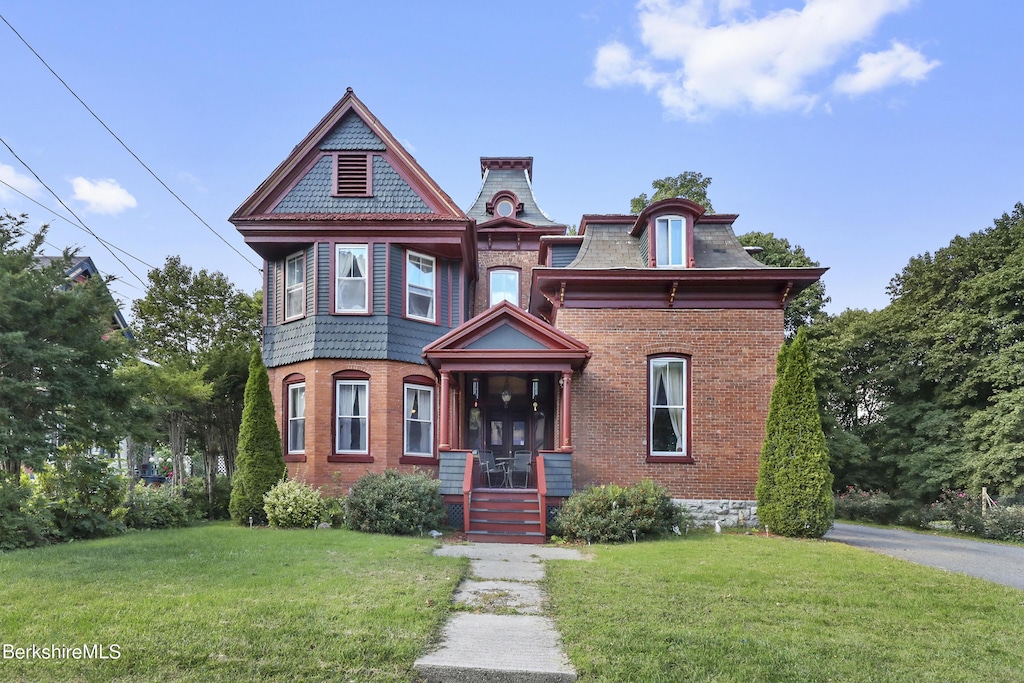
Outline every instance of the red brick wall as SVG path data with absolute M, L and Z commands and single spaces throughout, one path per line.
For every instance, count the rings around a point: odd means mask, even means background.
M 573 465 L 574 487 L 613 482 L 625 485 L 649 478 L 666 487 L 673 498 L 754 500 L 758 466 L 771 390 L 774 383 L 776 355 L 784 338 L 782 310 L 643 310 L 563 308 L 557 312 L 556 327 L 590 345 L 593 356 L 583 372 L 573 379 L 572 405 Z M 693 463 L 646 463 L 648 444 L 648 356 L 662 353 L 688 354 L 691 358 L 689 422 Z
M 520 270 L 520 300 L 517 304 L 524 308 L 528 308 L 532 278 L 532 269 L 538 265 L 538 253 L 537 249 L 529 250 L 485 250 L 481 249 L 478 253 L 478 280 L 475 287 L 474 308 L 471 317 L 489 308 L 489 271 L 496 268 L 509 267 Z
M 313 360 L 268 370 L 279 428 L 285 434 L 283 407 L 285 397 L 283 379 L 294 373 L 304 374 L 306 387 L 305 462 L 287 462 L 289 478 L 301 480 L 315 486 L 345 494 L 358 478 L 368 472 L 381 472 L 387 469 L 410 471 L 417 467 L 436 476 L 437 466 L 400 464 L 404 448 L 404 379 L 411 375 L 431 377 L 432 373 L 426 366 L 390 361 L 335 360 Z M 342 370 L 357 370 L 369 374 L 369 419 L 368 450 L 373 462 L 328 462 L 328 456 L 333 454 L 334 389 L 332 375 Z M 435 445 L 437 434 L 437 387 L 435 387 Z

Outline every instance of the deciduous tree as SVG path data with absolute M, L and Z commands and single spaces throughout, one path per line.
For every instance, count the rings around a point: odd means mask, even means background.
M 663 178 L 652 181 L 652 188 L 656 191 L 649 199 L 646 193 L 642 193 L 631 200 L 630 209 L 631 213 L 638 214 L 645 208 L 654 202 L 669 198 L 680 197 L 688 199 L 704 207 L 707 214 L 713 214 L 714 210 L 707 194 L 712 178 L 704 177 L 702 173 L 691 171 L 686 171 L 676 176 Z

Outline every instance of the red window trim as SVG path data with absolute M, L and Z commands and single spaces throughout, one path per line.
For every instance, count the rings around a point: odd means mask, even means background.
M 491 304 L 491 276 L 494 271 L 514 271 L 518 273 L 519 286 L 518 297 L 519 301 L 514 304 L 522 308 L 521 304 L 523 297 L 522 286 L 523 288 L 523 268 L 518 266 L 510 265 L 495 265 L 487 268 L 487 299 L 488 307 L 495 304 Z
M 646 430 L 647 446 L 646 463 L 669 463 L 692 464 L 696 461 L 692 454 L 692 424 L 691 395 L 692 355 L 683 353 L 659 353 L 648 356 L 646 365 L 647 377 L 647 391 L 646 395 L 647 407 L 647 426 Z M 680 359 L 686 361 L 685 388 L 685 406 L 686 446 L 685 455 L 652 455 L 653 440 L 652 435 L 652 409 L 651 362 L 659 359 Z
M 434 325 L 440 325 L 440 275 L 439 260 L 437 256 L 412 249 L 405 249 L 403 259 L 403 289 L 402 293 L 403 317 L 411 321 Z M 433 319 L 411 316 L 408 311 L 409 284 L 408 277 L 409 258 L 410 254 L 433 259 L 434 283 L 433 295 L 434 299 L 434 315 Z
M 303 451 L 299 452 L 290 453 L 288 440 L 289 434 L 290 392 L 290 386 L 297 384 L 306 384 L 305 376 L 300 373 L 293 373 L 286 376 L 282 381 L 283 396 L 282 399 L 282 417 L 284 425 L 281 431 L 283 458 L 285 462 L 306 462 L 306 444 L 304 439 Z M 306 417 L 304 414 L 304 422 Z
M 367 433 L 366 437 L 367 453 L 337 453 L 337 381 L 352 380 L 369 382 L 372 376 L 364 371 L 350 369 L 334 372 L 331 377 L 332 395 L 331 444 L 331 451 L 327 457 L 327 461 L 333 463 L 371 463 L 375 461 L 371 451 L 371 435 L 370 404 L 366 408 L 367 422 Z M 370 400 L 370 388 L 368 383 L 367 390 L 367 402 Z
M 357 242 L 341 240 L 336 240 L 329 243 L 330 247 L 329 262 L 329 271 L 331 279 L 329 298 L 329 314 L 339 316 L 373 316 L 373 285 L 373 253 L 375 243 L 371 241 L 363 242 Z M 337 249 L 338 245 L 357 246 L 365 246 L 367 250 L 366 279 L 367 283 L 366 304 L 366 311 L 340 311 L 336 309 L 337 277 Z
M 693 268 L 695 264 L 693 252 L 693 232 L 694 218 L 690 214 L 665 212 L 649 216 L 647 229 L 648 239 L 648 262 L 650 268 Z M 685 263 L 678 266 L 674 265 L 658 266 L 657 261 L 657 222 L 660 218 L 680 217 L 685 221 L 684 232 L 685 251 L 684 258 Z
M 421 375 L 410 375 L 403 378 L 402 387 L 402 427 L 403 453 L 399 460 L 399 464 L 426 465 L 439 465 L 439 459 L 437 455 L 437 439 L 438 389 L 437 384 L 432 378 Z M 413 455 L 405 454 L 405 391 L 408 384 L 433 388 L 433 406 L 432 443 L 433 456 Z

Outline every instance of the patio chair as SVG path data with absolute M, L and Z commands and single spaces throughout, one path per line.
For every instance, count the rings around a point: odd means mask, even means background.
M 511 466 L 508 473 L 509 481 L 509 485 L 514 488 L 528 488 L 531 473 L 532 463 L 531 465 L 532 455 L 531 451 L 515 451 Z
M 495 461 L 495 457 L 492 451 L 488 450 L 482 450 L 479 454 L 480 467 L 482 476 L 487 483 L 487 487 L 503 487 L 507 480 L 507 473 L 506 469 Z

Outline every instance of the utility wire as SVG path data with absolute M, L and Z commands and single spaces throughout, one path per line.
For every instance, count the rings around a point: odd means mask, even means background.
M 229 242 L 211 226 L 164 182 L 149 166 L 145 164 L 137 154 L 123 141 L 114 132 L 77 94 L 54 70 L 14 27 L 7 20 L 1 13 L 0 18 L 50 72 L 67 90 L 121 145 L 152 177 L 203 225 L 212 233 L 250 265 L 258 271 L 262 270 Z
M 89 234 L 96 238 L 119 263 L 146 288 L 146 283 L 109 247 L 99 238 L 93 230 L 89 228 L 75 212 L 69 207 L 63 201 L 40 177 L 25 161 L 20 158 L 17 154 L 1 136 L 0 141 L 8 150 L 35 178 L 60 204 L 63 208 L 75 218 Z
M 79 225 L 45 205 L 31 197 L 2 179 L 0 179 L 0 183 L 29 201 L 49 212 L 54 216 L 66 222 L 70 225 L 89 234 L 89 232 L 84 226 Z M 158 268 L 125 250 L 104 239 L 97 236 L 93 235 L 101 245 L 115 249 L 120 252 L 146 266 L 152 270 L 157 270 Z M 51 247 L 58 248 L 51 244 Z

